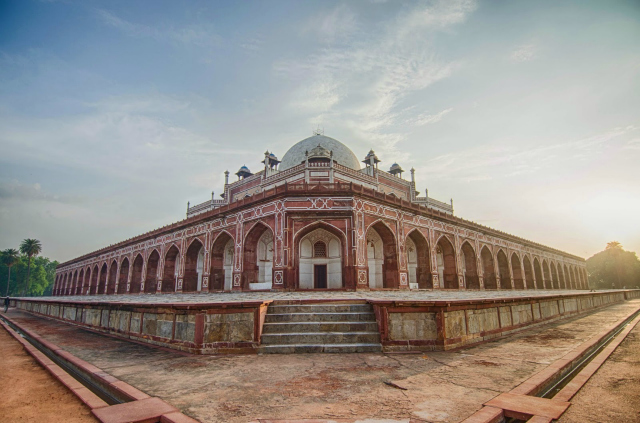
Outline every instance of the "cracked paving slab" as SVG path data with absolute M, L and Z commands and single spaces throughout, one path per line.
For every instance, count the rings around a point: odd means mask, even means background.
M 220 422 L 243 423 L 260 419 L 380 419 L 387 421 L 455 422 L 462 420 L 480 408 L 483 403 L 503 392 L 508 391 L 618 320 L 640 307 L 640 300 L 633 300 L 589 313 L 527 330 L 495 341 L 453 352 L 429 352 L 413 354 L 329 354 L 198 356 L 132 342 L 18 311 L 9 312 L 12 318 L 64 349 L 152 396 L 157 396 L 202 422 Z M 389 382 L 407 389 L 405 391 L 384 383 Z

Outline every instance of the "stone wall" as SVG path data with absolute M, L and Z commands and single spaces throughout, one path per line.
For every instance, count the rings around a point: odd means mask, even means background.
M 566 295 L 477 300 L 473 301 L 392 301 L 372 300 L 381 335 L 381 339 L 384 351 L 410 350 L 448 350 L 482 342 L 520 330 L 586 312 L 601 307 L 640 297 L 640 290 L 585 293 Z
M 199 354 L 232 353 L 255 353 L 260 339 L 262 325 L 269 301 L 251 301 L 239 303 L 191 304 L 187 305 L 131 304 L 100 302 L 58 302 L 46 299 L 17 299 L 16 306 L 20 309 L 98 331 L 112 334 L 126 338 Z

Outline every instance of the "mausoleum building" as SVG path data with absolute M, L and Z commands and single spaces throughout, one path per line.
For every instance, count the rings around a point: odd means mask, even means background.
M 237 180 L 231 181 L 227 170 L 222 196 L 187 208 L 186 219 L 60 264 L 56 272 L 54 295 L 77 295 L 278 290 L 465 289 L 473 290 L 520 289 L 588 289 L 585 259 L 454 216 L 453 204 L 439 201 L 417 192 L 414 169 L 409 170 L 409 180 L 400 165 L 394 162 L 387 171 L 380 168 L 382 162 L 372 149 L 361 160 L 343 143 L 318 133 L 291 146 L 281 159 L 266 150 L 259 170 L 254 173 L 245 164 L 236 172 Z

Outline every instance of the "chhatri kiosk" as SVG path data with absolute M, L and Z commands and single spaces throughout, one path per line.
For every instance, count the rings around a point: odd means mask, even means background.
M 76 295 L 277 290 L 367 290 L 380 289 L 413 290 L 438 290 L 587 289 L 585 262 L 582 258 L 456 217 L 451 203 L 437 201 L 417 191 L 413 168 L 408 179 L 403 178 L 404 169 L 395 162 L 388 171 L 380 169 L 381 161 L 371 149 L 361 161 L 344 143 L 318 133 L 291 146 L 281 159 L 269 151 L 265 152 L 260 170 L 254 173 L 244 164 L 235 174 L 238 180 L 230 182 L 227 170 L 222 197 L 188 207 L 186 219 L 63 263 L 57 267 L 54 296 Z

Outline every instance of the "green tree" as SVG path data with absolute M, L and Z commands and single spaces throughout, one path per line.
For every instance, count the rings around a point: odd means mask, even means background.
M 28 257 L 28 261 L 26 281 L 26 291 L 23 291 L 23 295 L 30 290 L 30 278 L 31 262 L 33 257 L 38 255 L 41 252 L 42 248 L 40 241 L 33 239 L 24 239 L 20 246 L 20 251 Z
M 19 262 L 19 252 L 15 249 L 7 249 L 2 252 L 2 259 L 3 263 L 8 269 L 7 286 L 5 292 L 5 296 L 8 296 L 11 276 L 11 268 Z
M 586 261 L 589 277 L 595 288 L 613 288 L 620 289 L 624 287 L 633 288 L 640 286 L 640 261 L 635 252 L 625 251 L 619 242 L 614 241 L 607 244 L 605 250 L 598 253 L 593 256 Z

